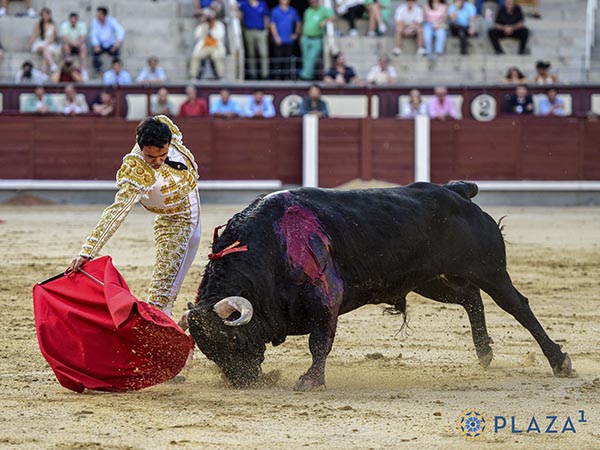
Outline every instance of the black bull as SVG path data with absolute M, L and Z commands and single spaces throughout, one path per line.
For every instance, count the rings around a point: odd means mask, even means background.
M 324 385 L 326 359 L 332 347 L 339 315 L 369 304 L 388 304 L 404 312 L 407 294 L 412 291 L 434 300 L 462 305 L 468 313 L 476 352 L 482 365 L 487 368 L 493 358 L 479 289 L 486 292 L 503 309 L 515 317 L 535 338 L 557 376 L 568 376 L 571 372 L 570 358 L 548 336 L 530 308 L 528 301 L 513 285 L 507 272 L 504 241 L 497 223 L 470 200 L 478 191 L 474 183 L 458 182 L 442 186 L 426 183 L 416 183 L 405 187 L 346 191 L 308 188 L 278 192 L 259 199 L 232 217 L 220 237 L 215 237 L 211 259 L 205 270 L 194 306 L 188 314 L 190 332 L 201 351 L 218 365 L 234 386 L 248 386 L 260 376 L 266 343 L 280 344 L 290 335 L 308 334 L 312 365 L 296 384 L 297 390 L 309 390 Z

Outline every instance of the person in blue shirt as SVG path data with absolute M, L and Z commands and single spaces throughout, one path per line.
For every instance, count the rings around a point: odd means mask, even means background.
M 116 57 L 112 63 L 112 69 L 107 71 L 103 75 L 103 85 L 127 85 L 132 84 L 132 77 L 127 71 L 123 69 L 122 61 Z
M 221 11 L 223 7 L 222 0 L 198 0 L 196 3 L 196 10 L 194 14 L 195 17 L 200 18 L 207 15 L 210 11 L 216 15 L 214 16 L 222 17 Z
M 93 50 L 93 64 L 97 74 L 101 73 L 102 65 L 100 55 L 106 52 L 114 57 L 118 57 L 125 37 L 125 30 L 116 19 L 108 15 L 108 9 L 105 7 L 98 7 L 96 19 L 92 20 L 90 31 L 90 40 Z
M 272 100 L 264 96 L 264 92 L 261 90 L 256 90 L 249 98 L 244 107 L 243 116 L 253 118 L 271 118 L 275 116 L 275 109 Z
M 539 110 L 537 115 L 542 116 L 554 116 L 563 117 L 566 115 L 564 101 L 557 96 L 558 93 L 556 88 L 549 88 L 546 92 L 546 96 L 542 98 L 539 104 Z
M 304 97 L 300 106 L 299 111 L 299 115 L 303 116 L 307 114 L 311 114 L 320 117 L 325 118 L 329 116 L 329 113 L 327 104 L 321 97 L 321 90 L 318 84 L 312 84 L 309 89 L 308 96 Z
M 272 9 L 270 17 L 270 27 L 273 40 L 273 75 L 275 79 L 284 80 L 288 80 L 292 78 L 290 59 L 293 54 L 294 45 L 301 33 L 302 24 L 298 13 L 296 9 L 290 6 L 290 0 L 279 0 L 279 5 Z
M 239 9 L 243 17 L 242 23 L 244 28 L 243 32 L 246 48 L 246 54 L 249 71 L 249 78 L 254 79 L 259 79 L 257 71 L 257 58 L 260 58 L 260 79 L 264 79 L 268 79 L 269 75 L 268 28 L 269 30 L 269 8 L 263 0 L 245 0 L 240 2 Z
M 469 2 L 464 0 L 457 0 L 448 8 L 449 28 L 452 36 L 459 36 L 461 54 L 466 55 L 467 53 L 467 38 L 476 35 L 475 23 L 476 15 L 477 15 L 475 6 Z
M 239 104 L 235 100 L 230 98 L 230 92 L 224 88 L 220 92 L 220 97 L 210 103 L 209 114 L 214 117 L 223 118 L 234 118 L 239 116 L 241 112 Z

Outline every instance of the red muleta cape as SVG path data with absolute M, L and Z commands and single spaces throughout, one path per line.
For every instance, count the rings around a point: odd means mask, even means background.
M 38 341 L 41 352 L 53 370 L 60 384 L 66 388 L 81 393 L 85 389 L 119 392 L 140 389 L 167 381 L 181 371 L 194 344 L 190 336 L 184 333 L 171 318 L 151 305 L 137 300 L 130 292 L 126 282 L 113 265 L 111 257 L 105 256 L 89 262 L 82 268 L 90 275 L 102 282 L 104 286 L 80 273 L 72 272 L 65 276 L 58 276 L 33 287 L 34 312 Z

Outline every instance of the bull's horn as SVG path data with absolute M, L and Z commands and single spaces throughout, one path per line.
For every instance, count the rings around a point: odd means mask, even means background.
M 252 319 L 253 313 L 253 307 L 249 300 L 243 297 L 237 296 L 231 296 L 233 297 L 228 297 L 221 300 L 214 305 L 213 309 L 221 319 L 223 319 L 224 324 L 230 326 L 240 326 L 248 323 Z M 240 313 L 240 317 L 233 321 L 226 320 L 232 312 L 237 311 Z

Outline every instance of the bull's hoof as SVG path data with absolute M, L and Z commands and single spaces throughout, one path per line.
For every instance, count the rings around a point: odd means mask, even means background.
M 556 377 L 569 377 L 573 376 L 572 364 L 569 356 L 566 353 L 563 361 L 560 365 L 553 367 L 553 372 Z
M 294 391 L 303 392 L 307 392 L 312 391 L 321 390 L 325 388 L 325 384 L 323 380 L 318 380 L 311 377 L 305 374 L 297 381 L 294 387 Z
M 485 369 L 487 369 L 491 363 L 493 359 L 493 350 L 491 349 L 486 353 L 482 355 L 479 355 L 479 359 L 481 366 Z

